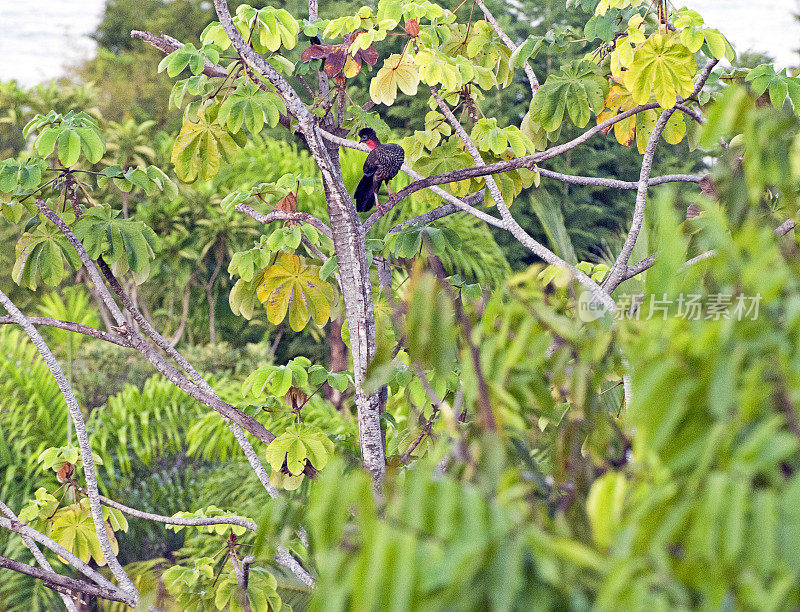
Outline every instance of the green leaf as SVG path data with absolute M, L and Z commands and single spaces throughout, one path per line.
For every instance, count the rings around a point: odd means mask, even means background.
M 215 176 L 219 169 L 222 161 L 230 158 L 237 149 L 237 145 L 228 133 L 219 124 L 207 122 L 204 117 L 199 117 L 197 122 L 186 120 L 173 146 L 171 160 L 175 167 L 176 174 L 183 182 L 191 183 L 199 179 L 208 180 Z
M 39 154 L 45 157 L 49 156 L 54 150 L 57 137 L 59 136 L 60 130 L 54 127 L 44 129 L 35 142 L 36 149 Z
M 119 211 L 113 211 L 108 204 L 92 207 L 86 211 L 84 215 L 75 225 L 74 230 L 75 234 L 82 243 L 91 257 L 95 259 L 102 255 L 108 264 L 116 264 L 124 256 L 125 266 L 138 276 L 137 284 L 144 280 L 141 275 L 149 270 L 150 261 L 155 258 L 155 251 L 158 247 L 158 240 L 154 232 L 142 222 L 131 219 L 123 219 Z
M 89 162 L 93 164 L 99 162 L 105 152 L 105 145 L 98 131 L 92 127 L 76 128 L 76 130 L 80 138 L 82 151 Z
M 678 96 L 686 97 L 691 94 L 693 87 L 693 78 L 696 71 L 696 63 L 689 49 L 669 36 L 661 34 L 653 34 L 634 55 L 634 61 L 624 75 L 625 85 L 632 95 L 637 104 L 644 104 L 650 101 L 651 91 L 655 93 L 656 101 L 664 108 L 671 108 L 676 104 Z
M 568 113 L 570 119 L 577 127 L 585 127 L 593 111 L 596 115 L 603 110 L 608 86 L 605 79 L 599 76 L 594 65 L 587 61 L 573 62 L 573 63 L 550 75 L 533 98 L 530 109 L 530 119 L 539 124 L 548 132 L 558 129 L 563 121 L 565 109 Z
M 58 158 L 65 167 L 72 167 L 77 161 L 81 151 L 81 139 L 78 133 L 74 130 L 68 128 L 61 132 L 58 137 Z

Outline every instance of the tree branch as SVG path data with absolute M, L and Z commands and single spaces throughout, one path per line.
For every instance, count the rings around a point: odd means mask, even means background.
M 170 525 L 191 526 L 195 527 L 213 525 L 234 525 L 243 527 L 251 531 L 257 531 L 258 526 L 255 522 L 235 516 L 223 517 L 189 518 L 170 517 L 139 510 L 125 505 L 112 499 L 101 495 L 100 498 L 103 503 L 108 506 L 119 510 L 124 513 L 137 518 Z
M 315 216 L 309 213 L 296 211 L 292 212 L 288 211 L 274 210 L 266 214 L 262 213 L 247 205 L 240 203 L 235 206 L 236 210 L 249 216 L 258 222 L 263 224 L 267 224 L 277 220 L 299 221 L 310 225 L 314 227 L 329 238 L 333 236 L 331 229 L 323 222 Z
M 487 22 L 491 25 L 494 30 L 503 42 L 513 53 L 517 47 L 507 34 L 503 31 L 501 27 L 482 0 L 477 0 L 477 4 L 483 13 Z M 524 66 L 524 70 L 529 82 L 532 94 L 535 95 L 539 87 L 539 83 L 532 68 L 526 59 Z
M 401 222 L 392 227 L 386 234 L 394 233 L 407 226 L 414 225 L 427 225 L 440 219 L 458 212 L 462 212 L 462 209 L 453 204 L 451 203 L 440 206 L 429 211 Z M 484 199 L 484 191 L 482 190 L 464 199 L 464 202 L 471 206 L 482 203 Z
M 622 282 L 627 271 L 628 262 L 643 224 L 650 174 L 657 144 L 662 132 L 671 116 L 675 112 L 674 109 L 665 109 L 657 121 L 649 138 L 645 150 L 641 167 L 636 199 L 631 226 L 621 250 L 611 270 L 603 283 L 603 288 L 610 293 Z
M 604 304 L 610 313 L 616 312 L 616 305 L 611 297 L 601 287 L 585 274 L 533 239 L 513 218 L 494 179 L 490 176 L 486 176 L 485 182 L 488 190 L 494 200 L 503 220 L 503 227 L 513 235 L 520 243 L 549 264 L 557 265 L 568 269 L 576 280 L 588 289 L 596 299 Z M 478 167 L 483 166 L 483 160 L 476 146 L 437 91 L 431 86 L 431 95 L 462 141 Z
M 139 595 L 138 591 L 119 562 L 113 551 L 106 528 L 99 497 L 96 472 L 85 423 L 80 408 L 69 383 L 56 359 L 40 334 L 10 299 L 0 289 L 0 302 L 10 315 L 25 331 L 49 368 L 65 400 L 74 425 L 83 464 L 91 513 L 100 548 L 112 572 L 124 591 L 134 603 L 138 603 Z
M 197 526 L 218 525 L 223 524 L 240 526 L 254 532 L 258 530 L 258 526 L 255 522 L 239 517 L 223 517 L 189 518 L 170 517 L 147 512 L 132 508 L 107 497 L 100 495 L 101 501 L 110 507 L 115 508 L 133 517 L 169 525 Z M 314 580 L 291 555 L 284 547 L 278 545 L 275 558 L 277 562 L 291 570 L 303 583 L 309 586 L 314 585 Z M 275 498 L 279 496 L 278 492 L 270 484 L 267 489 L 271 497 Z M 235 424 L 231 424 L 240 434 L 241 430 Z M 259 462 L 259 466 L 263 472 L 263 467 Z M 301 529 L 301 540 L 303 533 Z M 245 441 L 249 447 L 249 442 Z
M 779 226 L 775 229 L 775 233 L 780 236 L 788 234 L 790 231 L 796 227 L 796 221 L 793 217 L 785 221 Z
M 30 551 L 36 560 L 43 569 L 49 571 L 53 571 L 51 566 L 47 559 L 32 539 L 26 535 L 19 534 L 25 545 Z M 18 518 L 10 508 L 0 500 L 0 510 L 9 520 L 19 522 Z M 77 612 L 77 608 L 72 598 L 62 593 L 61 597 L 68 612 Z
M 123 595 L 116 589 L 107 588 L 59 574 L 54 571 L 32 566 L 0 555 L 0 568 L 5 568 L 42 580 L 47 587 L 63 595 L 73 595 L 82 594 L 125 603 L 130 603 L 129 599 Z
M 566 183 L 588 186 L 604 187 L 623 190 L 638 190 L 639 181 L 623 181 L 609 178 L 580 176 L 564 174 L 540 168 L 536 169 L 542 177 L 548 178 Z M 676 174 L 672 175 L 665 175 L 648 178 L 648 185 L 649 187 L 670 183 L 682 182 L 695 183 L 699 183 L 703 177 L 697 175 L 681 174 Z
M 100 340 L 103 340 L 122 347 L 129 348 L 133 348 L 129 341 L 124 337 L 97 329 L 83 324 L 67 321 L 58 320 L 45 317 L 27 317 L 30 322 L 34 325 L 42 325 L 61 329 L 90 336 Z M 0 325 L 11 324 L 17 323 L 11 316 L 0 316 Z
M 379 417 L 380 407 L 377 393 L 366 394 L 363 389 L 367 366 L 376 352 L 374 307 L 366 253 L 365 232 L 357 214 L 352 200 L 344 185 L 338 157 L 331 157 L 337 152 L 328 150 L 317 121 L 291 86 L 275 69 L 244 40 L 233 22 L 226 0 L 213 0 L 220 23 L 240 56 L 248 65 L 266 77 L 283 100 L 288 112 L 297 119 L 298 128 L 304 138 L 321 174 L 342 284 L 346 316 L 350 327 L 359 436 L 363 465 L 371 474 L 375 483 L 381 482 L 385 473 L 385 451 Z
M 133 30 L 130 37 L 139 39 L 147 43 L 161 51 L 167 55 L 185 46 L 181 42 L 167 35 L 163 34 L 159 36 L 147 31 L 139 31 Z M 206 60 L 203 72 L 206 76 L 213 77 L 228 77 L 228 71 L 221 66 L 212 63 Z
M 160 372 L 190 396 L 242 426 L 267 445 L 276 437 L 254 418 L 222 400 L 214 393 L 209 393 L 190 381 L 186 376 L 159 354 L 155 348 L 128 326 L 124 316 L 105 285 L 94 263 L 81 243 L 67 225 L 47 205 L 44 201 L 36 199 L 36 204 L 42 214 L 55 224 L 76 250 L 100 295 L 119 326 L 117 330 L 119 334 L 129 340 L 132 346 L 145 356 Z M 158 337 L 162 348 L 168 347 L 171 356 L 178 355 L 184 368 L 188 365 L 194 371 L 185 359 L 158 334 L 133 305 L 106 264 L 101 260 L 101 266 L 112 287 L 139 324 L 150 333 Z
M 651 169 L 658 141 L 669 119 L 677 108 L 665 109 L 658 119 L 648 140 L 643 157 L 632 223 L 624 244 L 609 274 L 603 283 L 603 287 L 609 294 L 624 280 L 628 271 L 628 262 L 643 224 Z M 692 99 L 701 91 L 718 60 L 712 60 L 705 66 L 696 83 L 691 94 L 687 99 Z M 678 99 L 679 103 L 685 100 Z
M 13 520 L 4 517 L 0 517 L 0 526 L 14 532 L 27 537 L 39 543 L 57 554 L 68 563 L 74 567 L 87 578 L 99 585 L 103 585 L 109 588 L 118 589 L 119 587 L 92 568 L 71 552 L 44 534 L 15 519 Z M 134 601 L 130 597 L 129 601 Z

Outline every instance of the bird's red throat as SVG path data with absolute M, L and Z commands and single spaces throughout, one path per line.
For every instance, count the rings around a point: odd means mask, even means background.
M 368 140 L 364 143 L 367 145 L 370 150 L 374 150 L 376 146 L 376 145 L 375 141 L 371 140 Z

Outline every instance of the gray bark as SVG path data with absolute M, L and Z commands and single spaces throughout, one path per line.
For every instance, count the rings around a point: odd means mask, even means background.
M 345 188 L 335 149 L 328 149 L 315 119 L 295 91 L 283 77 L 245 42 L 233 23 L 226 0 L 213 0 L 219 20 L 239 54 L 250 67 L 266 77 L 272 84 L 285 103 L 288 112 L 294 117 L 321 172 L 340 275 L 342 294 L 351 337 L 351 347 L 354 368 L 355 398 L 358 413 L 359 433 L 363 464 L 376 482 L 380 482 L 385 474 L 385 454 L 380 427 L 378 393 L 368 394 L 363 391 L 366 369 L 375 352 L 375 333 L 374 310 L 365 243 L 365 230 L 356 212 L 350 195 Z

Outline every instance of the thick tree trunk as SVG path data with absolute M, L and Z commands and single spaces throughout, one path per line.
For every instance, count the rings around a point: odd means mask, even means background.
M 301 132 L 319 168 L 325 193 L 340 276 L 344 304 L 350 332 L 355 384 L 355 397 L 358 413 L 359 433 L 363 464 L 376 482 L 381 482 L 385 472 L 385 454 L 381 436 L 378 394 L 366 395 L 362 389 L 368 363 L 375 353 L 375 324 L 371 285 L 365 245 L 365 230 L 357 214 L 352 200 L 344 185 L 338 158 L 338 146 L 329 149 L 320 132 L 317 121 L 289 83 L 261 56 L 244 40 L 234 24 L 227 5 L 227 0 L 213 0 L 221 24 L 231 40 L 235 49 L 249 66 L 266 76 L 285 103 L 288 113 L 297 118 L 297 130 Z
M 336 176 L 336 184 L 324 183 L 340 276 L 346 316 L 350 333 L 355 385 L 355 400 L 357 408 L 361 451 L 363 464 L 377 482 L 382 480 L 385 470 L 385 451 L 380 426 L 379 398 L 377 393 L 369 395 L 362 391 L 367 366 L 375 353 L 375 323 L 371 284 L 366 256 L 364 228 L 346 191 L 343 198 L 344 187 L 340 171 Z

